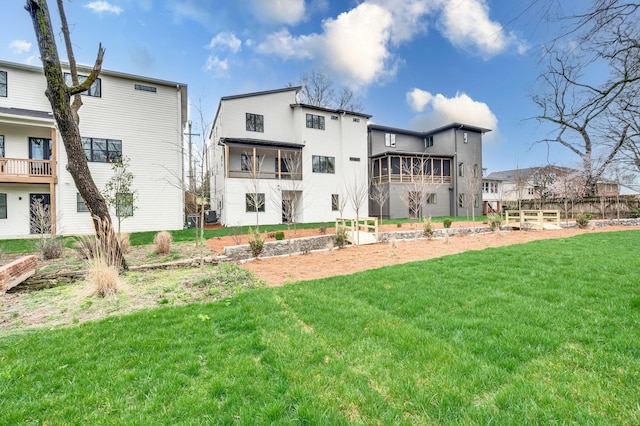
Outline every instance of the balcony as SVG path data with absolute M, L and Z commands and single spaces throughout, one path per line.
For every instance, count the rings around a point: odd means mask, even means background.
M 49 160 L 6 158 L 2 157 L 0 160 L 0 183 L 50 183 L 55 179 L 53 167 L 53 162 Z

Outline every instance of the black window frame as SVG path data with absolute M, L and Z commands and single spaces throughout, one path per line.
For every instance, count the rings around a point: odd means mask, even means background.
M 246 212 L 252 212 L 250 213 L 261 212 L 266 212 L 266 202 L 265 193 L 259 193 L 245 193 L 245 204 Z M 258 207 L 255 202 L 254 195 L 257 199 L 261 198 L 263 199 L 257 203 L 262 205 Z
M 5 140 L 4 135 L 0 135 L 0 158 L 2 158 L 6 156 L 5 149 Z
M 249 131 L 264 133 L 264 115 L 252 113 L 245 113 L 246 121 L 246 130 Z
M 0 193 L 0 219 L 7 219 L 8 217 L 8 208 L 7 193 Z
M 122 140 L 102 138 L 82 137 L 81 141 L 88 162 L 105 163 L 112 163 L 116 162 L 122 158 Z M 100 147 L 100 143 L 104 143 L 104 148 Z
M 339 211 L 339 194 L 331 194 L 331 203 L 332 211 Z
M 8 75 L 7 71 L 0 71 L 0 93 L 0 97 L 8 97 Z
M 142 91 L 147 92 L 153 93 L 157 93 L 157 88 L 153 86 L 150 86 L 136 83 L 135 85 L 134 83 L 134 90 Z
M 101 81 L 101 77 L 97 77 L 88 90 L 80 93 L 83 95 L 100 98 L 102 97 Z M 71 73 L 65 71 L 64 75 L 65 83 L 68 87 L 72 87 L 72 78 Z M 79 83 L 83 83 L 89 76 L 79 74 L 78 77 Z
M 308 113 L 306 115 L 306 127 L 308 128 L 321 130 L 325 130 L 325 117 L 321 115 L 317 115 Z
M 85 202 L 80 193 L 75 193 L 77 194 L 76 199 L 76 209 L 77 213 L 87 213 L 90 211 L 89 210 Z
M 326 156 L 312 155 L 312 173 L 318 173 L 335 174 L 335 157 L 330 156 Z

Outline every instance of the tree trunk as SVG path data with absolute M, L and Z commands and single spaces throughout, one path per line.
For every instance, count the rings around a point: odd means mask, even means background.
M 71 91 L 66 85 L 59 58 L 47 4 L 45 0 L 27 0 L 25 7 L 32 19 L 35 32 L 38 42 L 43 68 L 47 83 L 46 95 L 50 102 L 55 120 L 63 140 L 68 160 L 67 169 L 73 178 L 76 186 L 92 216 L 97 236 L 100 242 L 104 253 L 112 253 L 112 266 L 126 269 L 127 265 L 118 240 L 113 229 L 111 220 L 107 205 L 91 176 L 84 150 L 82 146 L 80 132 L 71 107 Z M 103 51 L 100 46 L 98 56 L 97 66 L 101 64 Z

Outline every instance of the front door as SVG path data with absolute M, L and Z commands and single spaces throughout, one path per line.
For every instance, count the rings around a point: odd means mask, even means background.
M 51 139 L 30 137 L 29 140 L 29 158 L 33 160 L 51 160 Z M 30 168 L 30 173 L 33 175 L 50 175 L 50 166 L 40 161 L 32 161 Z
M 50 200 L 50 194 L 46 193 L 39 193 L 35 194 L 30 194 L 30 233 L 35 234 L 51 234 L 51 223 Z

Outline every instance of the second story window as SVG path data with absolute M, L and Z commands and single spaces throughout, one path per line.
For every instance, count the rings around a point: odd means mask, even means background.
M 259 114 L 246 113 L 246 131 L 264 132 L 264 116 Z
M 321 130 L 325 130 L 325 117 L 320 115 L 306 114 L 306 127 L 309 128 L 317 129 Z
M 7 72 L 5 71 L 0 71 L 0 97 L 7 97 Z
M 391 133 L 385 133 L 385 146 L 388 147 L 395 147 L 396 145 L 396 135 Z
M 0 135 L 0 157 L 5 157 L 5 152 L 4 139 L 4 135 Z
M 335 174 L 335 157 L 321 156 L 317 156 L 313 155 L 312 158 L 312 171 L 315 173 L 324 173 Z
M 83 137 L 82 140 L 83 147 L 88 161 L 93 162 L 105 162 L 112 163 L 118 161 L 122 156 L 122 140 L 117 140 L 98 138 L 89 138 Z
M 101 97 L 101 78 L 96 78 L 96 79 L 87 91 L 81 93 L 88 96 L 97 97 Z M 65 73 L 64 75 L 65 79 L 65 83 L 70 87 L 72 86 L 72 77 L 70 73 Z M 78 75 L 79 82 L 82 83 L 88 78 L 84 75 Z

